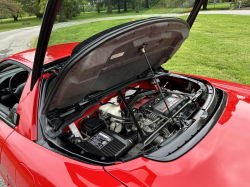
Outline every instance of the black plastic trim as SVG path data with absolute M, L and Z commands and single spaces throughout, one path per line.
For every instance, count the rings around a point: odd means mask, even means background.
M 17 61 L 10 59 L 6 59 L 8 60 L 5 60 L 1 62 L 1 66 L 7 64 L 11 64 L 16 65 L 20 67 L 29 72 L 31 72 L 31 69 L 23 64 Z

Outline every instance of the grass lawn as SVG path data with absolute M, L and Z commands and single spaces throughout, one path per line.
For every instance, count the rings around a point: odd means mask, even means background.
M 199 15 L 196 20 L 191 30 L 189 38 L 184 43 L 180 49 L 170 61 L 162 66 L 171 71 L 198 75 L 245 84 L 250 85 L 250 57 L 249 53 L 250 49 L 250 16 L 224 15 Z
M 250 47 L 249 43 L 250 39 L 250 16 L 224 15 L 199 15 L 190 32 L 190 36 L 184 43 L 180 49 L 169 62 L 163 65 L 163 67 L 171 71 L 204 76 L 250 85 L 250 54 L 249 56 Z M 81 41 L 97 33 L 110 27 L 130 21 L 132 19 L 127 19 L 123 20 L 117 20 L 97 22 L 83 24 L 59 29 L 53 32 L 51 38 L 49 45 L 68 42 Z
M 76 21 L 89 19 L 100 18 L 110 17 L 123 16 L 140 15 L 145 14 L 162 14 L 166 13 L 171 12 L 172 9 L 168 9 L 162 8 L 163 9 L 156 8 L 152 8 L 148 9 L 144 8 L 141 8 L 139 14 L 137 12 L 136 14 L 134 9 L 130 9 L 126 12 L 125 13 L 122 9 L 120 14 L 118 11 L 114 9 L 112 14 L 106 14 L 106 11 L 101 11 L 101 13 L 97 13 L 96 11 L 83 13 L 69 21 Z M 36 26 L 41 24 L 42 19 L 39 19 L 34 16 L 30 17 L 28 17 L 18 18 L 19 21 L 14 21 L 13 18 L 9 19 L 3 19 L 1 24 L 1 21 L 0 23 L 0 32 L 9 31 L 9 30 L 18 29 L 26 27 Z M 217 10 L 229 8 L 229 4 L 228 2 L 226 3 L 219 3 L 215 5 L 215 9 L 213 4 L 208 4 L 207 8 L 209 9 L 205 11 L 213 10 Z M 23 22 L 27 22 L 31 24 L 28 25 L 23 25 Z M 182 11 L 181 9 L 180 12 Z
M 95 12 L 97 11 L 91 12 L 82 13 L 78 16 L 73 18 L 72 21 L 81 20 L 89 19 L 100 18 L 110 17 L 125 16 L 137 15 L 150 14 L 164 14 L 170 12 L 171 12 L 172 9 L 168 9 L 164 8 L 160 9 L 152 8 L 148 9 L 144 8 L 140 8 L 140 12 L 138 13 L 135 12 L 135 9 L 128 9 L 128 11 L 124 12 L 122 9 L 120 14 L 119 12 L 118 14 L 118 10 L 113 10 L 112 12 L 114 13 L 110 14 L 106 14 L 106 11 L 102 11 L 99 13 Z
M 229 2 L 225 2 L 223 3 L 219 3 L 215 4 L 215 7 L 213 3 L 209 3 L 207 6 L 207 10 L 203 10 L 205 11 L 214 10 L 219 10 L 228 9 L 230 7 L 230 3 Z M 202 11 L 202 8 L 201 9 Z
M 133 20 L 131 19 L 123 19 L 119 20 L 99 21 L 84 24 L 78 25 L 62 28 L 52 32 L 48 46 L 63 43 L 82 41 L 102 31 L 114 26 L 122 24 Z M 33 47 L 35 48 L 37 44 L 38 38 L 36 38 L 34 42 Z M 134 20 L 138 20 L 138 17 L 137 19 Z
M 3 19 L 1 24 L 1 21 L 0 23 L 0 32 L 3 32 L 11 30 L 34 26 L 41 25 L 42 19 L 35 18 L 37 17 L 35 16 L 30 16 L 32 17 L 28 17 L 18 18 L 18 21 L 14 21 L 13 18 L 7 19 Z M 31 23 L 28 25 L 23 25 L 24 21 L 25 22 Z

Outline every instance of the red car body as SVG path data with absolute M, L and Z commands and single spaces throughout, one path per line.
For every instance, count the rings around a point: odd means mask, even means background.
M 1 117 L 0 126 L 0 172 L 6 183 L 10 186 L 58 186 L 94 186 L 92 187 L 101 186 L 170 186 L 200 186 L 204 187 L 209 186 L 249 186 L 250 182 L 250 153 L 248 146 L 250 139 L 250 119 L 248 115 L 250 114 L 250 86 L 243 85 L 214 79 L 189 75 L 191 77 L 196 77 L 204 79 L 210 82 L 215 88 L 219 88 L 225 91 L 228 95 L 228 102 L 224 111 L 220 119 L 207 135 L 195 146 L 186 153 L 177 159 L 169 162 L 160 162 L 151 160 L 144 157 L 140 157 L 124 163 L 118 162 L 114 165 L 106 166 L 100 166 L 84 163 L 59 154 L 56 150 L 51 150 L 36 143 L 38 139 L 38 107 L 40 92 L 40 80 L 48 78 L 51 74 L 45 72 L 36 82 L 37 75 L 30 73 L 22 93 L 16 113 L 20 116 L 18 123 L 15 128 L 5 119 Z M 45 53 L 39 45 L 37 50 L 33 49 L 14 55 L 3 60 L 12 60 L 19 64 L 23 65 L 30 70 L 35 67 L 34 61 L 42 61 L 44 65 L 70 56 L 73 48 L 79 43 L 70 43 L 52 46 L 47 48 L 44 61 L 35 52 Z M 191 26 L 200 8 L 202 1 L 197 1 L 199 4 L 191 17 L 189 25 Z M 49 33 L 44 32 L 40 40 L 41 45 L 44 38 L 48 38 Z M 48 2 L 53 4 L 53 0 Z
M 170 162 L 157 162 L 141 157 L 131 161 L 110 166 L 94 166 L 70 159 L 45 148 L 35 143 L 37 136 L 37 106 L 39 95 L 39 84 L 37 83 L 32 91 L 30 91 L 30 76 L 25 86 L 17 111 L 20 116 L 19 124 L 14 130 L 1 120 L 0 136 L 1 158 L 0 170 L 5 182 L 11 186 L 184 186 L 248 186 L 250 182 L 249 174 L 250 170 L 250 153 L 248 147 L 250 140 L 249 132 L 250 130 L 250 120 L 248 115 L 250 114 L 250 87 L 248 86 L 225 81 L 201 77 L 212 83 L 214 87 L 222 89 L 228 93 L 228 103 L 222 116 L 218 122 L 204 139 L 191 150 L 187 153 L 178 159 Z M 54 61 L 69 56 L 72 49 L 77 43 L 71 43 L 69 44 L 57 45 L 49 48 L 46 57 L 46 62 Z M 33 49 L 15 55 L 8 58 L 23 64 L 31 68 L 35 50 Z M 55 53 L 55 51 L 61 51 L 61 53 Z M 49 76 L 45 74 L 44 77 Z

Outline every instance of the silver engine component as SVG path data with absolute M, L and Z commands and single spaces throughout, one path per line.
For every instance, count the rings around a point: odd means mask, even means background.
M 141 118 L 138 122 L 140 126 L 144 131 L 149 132 L 153 132 L 156 128 L 156 124 L 153 123 L 153 124 L 150 123 L 152 123 L 153 122 L 149 119 L 145 118 Z M 146 125 L 149 124 L 152 124 L 151 125 Z
M 144 131 L 149 133 L 152 132 L 157 129 L 158 125 L 158 122 L 160 119 L 155 113 L 151 112 L 149 113 L 148 113 L 143 116 L 142 113 L 139 113 L 140 118 L 139 118 L 138 122 L 140 126 Z

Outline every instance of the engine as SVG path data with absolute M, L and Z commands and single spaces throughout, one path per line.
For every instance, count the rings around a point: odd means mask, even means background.
M 176 90 L 172 93 L 164 92 L 164 101 L 157 90 L 150 90 L 146 91 L 141 91 L 126 97 L 125 101 L 132 110 L 132 115 L 119 97 L 118 95 L 114 97 L 100 107 L 90 115 L 82 119 L 79 124 L 80 132 L 81 136 L 76 137 L 71 128 L 71 131 L 75 137 L 70 140 L 86 151 L 100 156 L 109 157 L 111 156 L 120 157 L 125 155 L 130 156 L 134 156 L 144 149 L 145 146 L 153 146 L 161 143 L 166 139 L 167 139 L 180 129 L 193 123 L 188 119 L 198 110 L 199 106 L 197 102 L 193 102 L 191 105 L 185 106 L 189 99 L 186 95 Z M 157 130 L 157 134 L 146 144 L 142 143 L 145 137 L 141 137 L 138 132 L 139 128 L 148 136 L 152 135 Z M 162 128 L 163 124 L 169 121 L 172 117 L 172 121 Z M 133 115 L 138 125 L 137 126 L 132 117 Z

